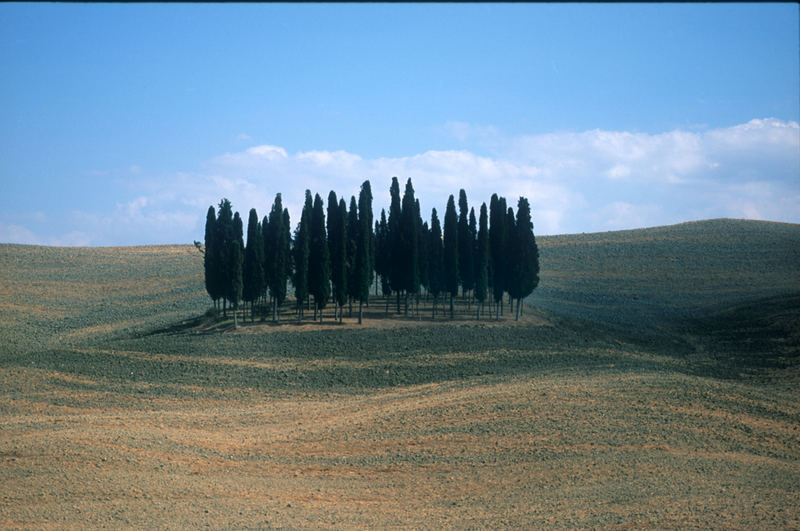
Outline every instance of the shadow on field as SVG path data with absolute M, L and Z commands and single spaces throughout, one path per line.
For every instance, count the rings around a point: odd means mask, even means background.
M 759 298 L 712 310 L 700 317 L 685 321 L 687 339 L 701 352 L 706 353 L 713 362 L 716 377 L 731 378 L 757 374 L 765 370 L 782 370 L 800 365 L 800 292 L 785 295 Z

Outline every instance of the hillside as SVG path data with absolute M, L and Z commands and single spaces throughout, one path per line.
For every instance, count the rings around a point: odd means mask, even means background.
M 202 260 L 195 247 L 64 248 L 0 245 L 0 485 L 0 527 L 52 527 L 420 528 L 621 527 L 800 528 L 800 393 L 800 226 L 752 221 L 713 220 L 633 231 L 540 237 L 541 280 L 521 323 L 493 321 L 384 318 L 380 299 L 364 324 L 244 325 L 237 332 L 201 317 L 210 304 L 203 287 Z

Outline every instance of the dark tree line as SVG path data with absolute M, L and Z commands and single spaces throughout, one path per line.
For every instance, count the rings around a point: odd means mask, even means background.
M 211 205 L 206 217 L 204 262 L 206 288 L 216 308 L 226 314 L 229 306 L 234 310 L 234 325 L 240 302 L 250 305 L 252 321 L 258 309 L 271 309 L 273 322 L 280 322 L 280 309 L 286 299 L 289 279 L 293 287 L 298 318 L 302 320 L 313 299 L 314 319 L 322 320 L 323 311 L 329 302 L 333 304 L 335 317 L 341 322 L 346 304 L 352 316 L 354 302 L 358 301 L 358 321 L 360 325 L 373 281 L 385 297 L 387 315 L 392 294 L 396 297 L 396 311 L 405 315 L 419 315 L 419 300 L 423 291 L 432 298 L 432 315 L 434 319 L 442 294 L 449 298 L 449 314 L 453 319 L 455 300 L 459 295 L 469 305 L 476 301 L 476 318 L 481 319 L 491 293 L 497 320 L 502 315 L 504 293 L 516 304 L 515 320 L 519 320 L 524 299 L 538 286 L 539 262 L 529 203 L 523 196 L 518 199 L 516 215 L 503 197 L 492 194 L 489 206 L 481 204 L 477 220 L 463 189 L 459 193 L 457 213 L 454 195 L 448 198 L 442 227 L 436 208 L 432 209 L 430 223 L 423 220 L 411 180 L 407 181 L 401 198 L 399 181 L 394 176 L 389 190 L 391 199 L 388 216 L 382 209 L 379 220 L 373 221 L 371 187 L 368 180 L 362 184 L 358 198 L 351 196 L 349 205 L 332 190 L 324 206 L 322 197 L 307 190 L 300 219 L 292 237 L 288 210 L 283 208 L 281 194 L 276 195 L 270 214 L 259 221 L 255 208 L 249 211 L 246 246 L 244 242 L 242 221 L 227 199 L 220 201 L 217 212 Z

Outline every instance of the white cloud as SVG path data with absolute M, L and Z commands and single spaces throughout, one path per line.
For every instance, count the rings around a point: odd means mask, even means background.
M 295 224 L 298 220 L 306 188 L 326 199 L 331 188 L 348 203 L 366 178 L 371 181 L 376 219 L 389 202 L 390 178 L 397 176 L 402 189 L 410 176 L 426 220 L 434 206 L 442 217 L 448 196 L 464 188 L 475 211 L 495 193 L 505 197 L 514 208 L 520 195 L 529 198 L 537 235 L 652 226 L 694 219 L 718 217 L 763 218 L 800 223 L 800 128 L 797 123 L 764 118 L 726 128 L 687 131 L 679 130 L 656 134 L 598 130 L 506 137 L 494 128 L 452 122 L 445 126 L 454 137 L 490 139 L 490 154 L 477 149 L 432 150 L 401 157 L 364 158 L 356 153 L 313 149 L 291 154 L 277 145 L 260 145 L 214 157 L 194 171 L 154 176 L 142 171 L 130 179 L 138 193 L 104 213 L 78 212 L 72 214 L 61 240 L 41 238 L 46 226 L 35 217 L 0 226 L 0 240 L 47 244 L 60 240 L 96 245 L 187 242 L 202 238 L 206 209 L 226 196 L 245 219 L 252 206 L 262 218 L 267 214 L 278 191 Z

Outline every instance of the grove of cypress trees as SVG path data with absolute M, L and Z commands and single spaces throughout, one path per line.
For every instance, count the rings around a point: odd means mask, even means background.
M 309 273 L 309 293 L 314 296 L 315 305 L 314 316 L 316 320 L 318 310 L 321 323 L 322 321 L 322 314 L 330 295 L 330 259 L 325 224 L 325 215 L 323 207 L 323 202 L 319 194 L 315 194 L 311 217 L 310 228 Z
M 521 196 L 518 203 L 517 217 L 513 233 L 510 239 L 511 273 L 509 277 L 509 294 L 517 300 L 515 321 L 520 321 L 522 300 L 533 292 L 538 285 L 539 279 L 539 270 L 538 249 L 535 239 L 528 200 Z
M 443 248 L 443 271 L 445 291 L 450 294 L 450 317 L 454 319 L 454 297 L 458 295 L 459 277 L 459 272 L 458 261 L 459 257 L 458 246 L 458 221 L 455 206 L 454 196 L 450 194 L 446 209 L 444 221 Z
M 294 242 L 294 280 L 295 294 L 298 307 L 298 317 L 302 322 L 303 314 L 303 305 L 309 293 L 309 271 L 310 233 L 311 213 L 313 209 L 312 197 L 310 190 L 306 190 L 305 195 L 305 201 L 300 220 L 296 230 Z
M 242 299 L 246 302 L 251 303 L 251 323 L 254 319 L 255 309 L 255 302 L 261 295 L 264 289 L 264 279 L 263 264 L 264 260 L 263 243 L 263 236 L 256 209 L 252 208 L 249 213 L 247 232 L 247 242 L 245 250 L 243 276 L 243 284 Z
M 488 290 L 489 241 L 488 218 L 486 204 L 484 203 L 480 207 L 479 226 L 477 236 L 477 240 L 475 258 L 475 297 L 478 302 L 478 306 L 477 315 L 479 320 L 483 309 Z

